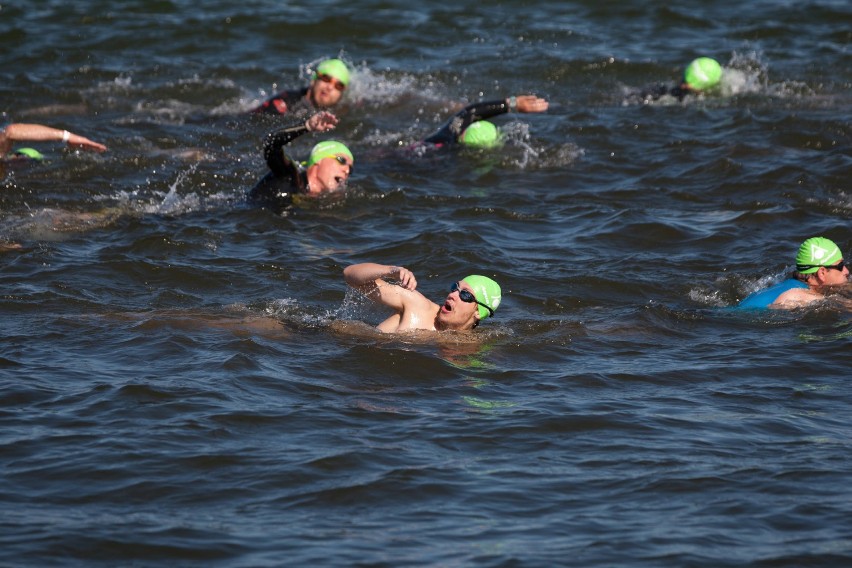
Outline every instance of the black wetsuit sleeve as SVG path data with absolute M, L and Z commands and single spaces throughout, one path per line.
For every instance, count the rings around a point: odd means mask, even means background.
M 482 120 L 501 114 L 509 113 L 509 106 L 505 100 L 499 100 L 476 103 L 469 105 L 455 115 L 436 132 L 424 140 L 426 143 L 437 144 L 449 144 L 456 143 L 464 130 L 473 123 Z
M 680 101 L 683 101 L 684 98 L 690 94 L 690 91 L 678 85 L 673 87 L 669 91 L 669 95 L 676 98 Z
M 670 86 L 672 85 L 659 84 L 647 88 L 638 93 L 637 98 L 645 102 L 656 101 L 665 96 L 670 96 L 676 98 L 681 101 L 690 94 L 690 92 L 678 85 Z
M 305 107 L 309 106 L 305 98 L 308 91 L 308 86 L 302 89 L 291 91 L 283 91 L 271 97 L 250 112 L 257 114 L 266 114 L 283 115 Z
M 304 193 L 307 185 L 307 179 L 298 162 L 287 155 L 284 147 L 296 138 L 308 132 L 304 124 L 298 124 L 269 134 L 264 144 L 263 154 L 270 171 L 263 179 L 251 189 L 248 195 L 249 200 L 259 205 L 268 207 L 279 213 L 292 203 L 292 193 Z
M 283 148 L 293 140 L 308 132 L 307 128 L 303 123 L 285 128 L 269 134 L 266 139 L 263 150 L 264 159 L 272 172 L 278 177 L 286 177 L 293 169 L 298 167 L 295 161 L 290 158 Z

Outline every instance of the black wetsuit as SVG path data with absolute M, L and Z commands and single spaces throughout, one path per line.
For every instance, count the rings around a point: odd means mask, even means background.
M 250 112 L 257 114 L 272 114 L 281 115 L 290 113 L 305 114 L 315 109 L 306 96 L 310 87 L 306 87 L 299 90 L 282 91 L 267 100 L 259 106 Z
M 681 85 L 666 85 L 660 84 L 646 89 L 633 95 L 643 101 L 655 101 L 665 96 L 675 97 L 678 101 L 683 101 L 685 97 L 694 93 Z
M 298 124 L 269 134 L 264 144 L 264 156 L 270 171 L 249 191 L 248 196 L 249 201 L 259 206 L 268 208 L 279 214 L 292 205 L 293 195 L 307 193 L 308 187 L 307 174 L 301 164 L 288 156 L 283 147 L 296 138 L 308 132 L 304 124 Z
M 509 112 L 510 108 L 505 100 L 496 100 L 477 103 L 469 105 L 457 113 L 437 131 L 424 140 L 424 143 L 439 146 L 458 143 L 461 135 L 467 127 L 478 121 Z

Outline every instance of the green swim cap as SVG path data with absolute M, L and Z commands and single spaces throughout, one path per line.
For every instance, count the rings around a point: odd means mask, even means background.
M 801 274 L 809 274 L 817 272 L 819 267 L 831 265 L 835 264 L 842 259 L 842 254 L 838 246 L 832 241 L 823 237 L 812 237 L 803 242 L 796 257 L 797 272 Z
M 720 82 L 722 74 L 722 66 L 712 58 L 704 57 L 696 59 L 689 64 L 684 73 L 684 82 L 688 84 L 692 89 L 702 90 L 710 88 L 716 85 Z
M 496 126 L 492 123 L 485 120 L 474 122 L 461 133 L 460 142 L 465 145 L 476 148 L 492 148 L 498 145 L 500 141 L 500 137 Z
M 331 140 L 326 140 L 315 145 L 311 152 L 306 166 L 309 168 L 324 158 L 333 157 L 341 154 L 349 158 L 350 163 L 354 163 L 354 158 L 350 150 L 343 144 L 337 141 Z
M 319 74 L 328 75 L 340 81 L 344 86 L 348 86 L 350 78 L 349 69 L 343 61 L 339 59 L 329 59 L 320 63 L 314 75 L 315 80 Z
M 469 275 L 462 280 L 469 284 L 473 290 L 474 295 L 478 301 L 489 306 L 495 312 L 501 301 L 501 288 L 494 280 L 485 276 L 477 275 Z M 485 307 L 477 305 L 478 309 L 479 319 L 485 319 L 490 315 Z
M 38 151 L 32 148 L 20 148 L 15 150 L 12 154 L 25 156 L 33 160 L 42 161 L 45 156 Z

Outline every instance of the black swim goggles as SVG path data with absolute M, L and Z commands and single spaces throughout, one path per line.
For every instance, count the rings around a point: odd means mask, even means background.
M 340 164 L 345 166 L 349 165 L 349 173 L 351 176 L 354 165 L 354 164 L 348 160 L 345 156 L 337 155 L 336 155 L 332 157 Z
M 841 271 L 846 267 L 845 260 L 841 259 L 839 263 L 831 265 L 797 265 L 796 267 L 799 272 L 810 269 L 823 267 L 823 268 L 836 270 Z
M 481 302 L 477 301 L 474 295 L 470 291 L 460 288 L 459 283 L 455 281 L 451 286 L 450 293 L 457 291 L 459 296 L 460 300 L 466 303 L 475 303 L 487 309 L 489 313 L 489 317 L 493 317 L 494 313 L 491 307 Z

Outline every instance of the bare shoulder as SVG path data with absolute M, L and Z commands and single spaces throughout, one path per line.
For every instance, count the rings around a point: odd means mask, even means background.
M 790 309 L 807 305 L 824 298 L 825 297 L 821 294 L 805 288 L 795 288 L 782 293 L 769 307 L 775 309 Z
M 420 292 L 416 290 L 402 290 L 402 294 L 404 299 L 404 310 L 420 316 L 430 313 L 433 318 L 439 306 L 430 300 Z
M 435 318 L 439 310 L 439 306 L 427 298 L 421 293 L 415 290 L 411 291 L 405 290 L 403 296 L 403 308 L 399 314 L 399 318 L 397 322 L 395 331 L 406 331 L 418 329 L 425 329 L 430 330 L 434 329 Z

